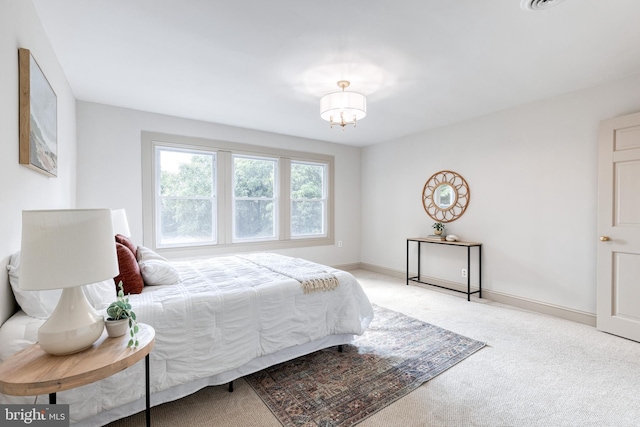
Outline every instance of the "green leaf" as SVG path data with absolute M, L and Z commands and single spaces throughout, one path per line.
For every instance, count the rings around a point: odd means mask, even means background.
M 132 339 L 130 339 L 128 343 L 127 347 L 131 347 L 134 343 L 134 340 Z M 136 347 L 137 345 L 137 340 L 136 342 Z

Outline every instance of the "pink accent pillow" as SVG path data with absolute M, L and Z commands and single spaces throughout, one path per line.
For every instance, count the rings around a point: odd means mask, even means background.
M 144 286 L 144 282 L 140 270 L 138 263 L 134 254 L 123 244 L 116 242 L 116 246 L 119 268 L 119 275 L 114 278 L 117 292 L 119 282 L 122 281 L 123 285 L 123 290 L 125 294 L 138 294 L 142 292 Z

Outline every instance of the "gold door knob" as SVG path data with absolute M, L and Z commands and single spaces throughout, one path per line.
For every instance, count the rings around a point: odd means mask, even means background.
M 608 241 L 611 239 L 607 236 L 600 236 L 600 240 L 604 242 L 607 241 Z

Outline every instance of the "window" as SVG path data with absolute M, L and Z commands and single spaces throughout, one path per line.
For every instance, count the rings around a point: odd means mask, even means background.
M 215 178 L 216 154 L 191 150 L 179 150 L 157 146 L 156 153 L 158 177 L 156 181 L 156 188 L 158 196 L 156 200 L 157 224 L 157 237 L 158 247 L 210 244 L 216 243 L 216 187 Z
M 291 193 L 290 197 L 291 203 L 291 237 L 312 236 L 324 236 L 326 233 L 326 208 L 327 204 L 326 183 L 327 165 L 325 164 L 298 162 L 291 161 Z
M 233 155 L 233 218 L 234 228 L 233 241 L 269 239 L 276 239 L 277 199 L 277 159 L 259 158 Z
M 143 245 L 170 256 L 203 256 L 253 250 L 272 250 L 334 244 L 333 204 L 334 156 L 267 147 L 148 132 L 142 132 Z

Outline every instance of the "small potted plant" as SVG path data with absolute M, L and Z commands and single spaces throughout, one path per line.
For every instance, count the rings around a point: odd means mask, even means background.
M 433 224 L 432 227 L 434 229 L 434 233 L 437 235 L 441 235 L 443 233 L 445 226 L 444 224 L 440 222 L 437 222 Z
M 139 330 L 135 313 L 129 303 L 129 298 L 124 294 L 122 282 L 121 280 L 118 286 L 117 300 L 111 304 L 107 309 L 107 317 L 105 324 L 107 331 L 109 337 L 118 337 L 124 335 L 129 328 L 130 339 L 128 343 L 128 347 L 138 347 L 137 334 Z

